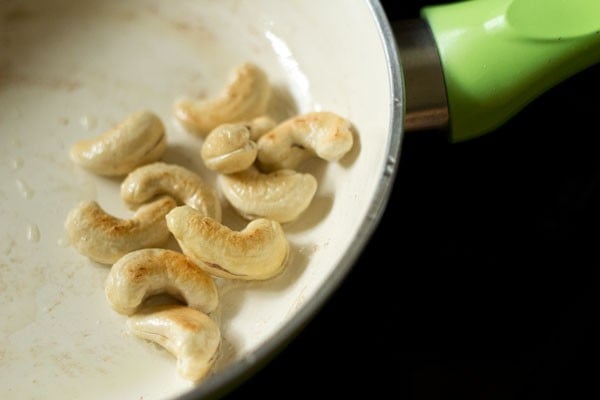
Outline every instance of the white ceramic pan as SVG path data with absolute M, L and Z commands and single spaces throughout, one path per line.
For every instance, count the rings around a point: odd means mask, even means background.
M 383 213 L 395 174 L 404 127 L 405 90 L 400 61 L 391 28 L 378 1 L 234 0 L 208 1 L 114 0 L 0 0 L 0 309 L 0 399 L 165 399 L 210 397 L 237 383 L 291 339 L 339 286 L 364 247 Z M 313 111 L 331 111 L 350 120 L 353 126 L 354 144 L 338 162 L 311 158 L 298 168 L 315 176 L 319 184 L 313 201 L 297 220 L 282 224 L 291 249 L 284 271 L 265 282 L 218 279 L 219 305 L 210 315 L 222 332 L 217 361 L 203 381 L 194 384 L 178 375 L 175 357 L 162 347 L 127 333 L 126 316 L 113 311 L 106 299 L 104 288 L 111 266 L 95 262 L 78 252 L 69 242 L 64 227 L 66 216 L 81 200 L 94 200 L 115 217 L 131 218 L 132 213 L 119 197 L 120 178 L 100 177 L 70 160 L 68 151 L 75 142 L 100 135 L 138 109 L 153 110 L 164 122 L 168 143 L 162 161 L 190 168 L 216 188 L 217 173 L 206 168 L 200 155 L 203 139 L 189 133 L 173 116 L 173 103 L 182 96 L 206 98 L 219 94 L 233 69 L 248 60 L 264 69 L 274 90 L 268 113 L 278 120 Z M 223 223 L 238 231 L 247 224 L 223 198 Z M 172 239 L 166 246 L 179 249 Z
M 1 1 L 0 6 L 0 218 L 2 222 L 0 258 L 0 398 L 89 399 L 171 399 L 188 394 L 197 399 L 233 382 L 287 340 L 314 314 L 347 273 L 373 230 L 384 207 L 394 173 L 401 137 L 402 101 L 399 66 L 392 43 L 383 39 L 390 34 L 381 9 L 375 2 L 235 1 L 91 1 L 69 0 L 43 1 Z M 128 219 L 132 214 L 119 197 L 120 178 L 101 178 L 70 161 L 69 151 L 74 142 L 99 135 L 138 109 L 152 109 L 165 124 L 169 144 L 163 160 L 193 169 L 213 185 L 216 174 L 205 167 L 200 156 L 202 140 L 186 131 L 173 117 L 173 102 L 184 95 L 212 97 L 221 91 L 232 70 L 248 60 L 264 69 L 275 91 L 270 113 L 275 119 L 315 110 L 332 111 L 350 120 L 356 128 L 354 148 L 339 162 L 308 161 L 301 169 L 314 174 L 320 184 L 311 205 L 296 221 L 283 225 L 292 249 L 286 268 L 279 276 L 265 282 L 223 282 L 220 287 L 220 306 L 213 314 L 223 332 L 220 354 L 210 377 L 195 385 L 177 375 L 175 358 L 161 347 L 126 333 L 126 316 L 116 313 L 105 299 L 104 286 L 110 267 L 90 260 L 70 246 L 64 226 L 67 213 L 82 200 L 96 200 L 109 214 Z M 224 202 L 223 221 L 238 230 L 245 222 Z M 331 31 L 331 23 L 344 22 Z

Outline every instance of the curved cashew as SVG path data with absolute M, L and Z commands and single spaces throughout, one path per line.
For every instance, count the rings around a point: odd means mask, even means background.
M 278 222 L 262 218 L 251 221 L 242 231 L 236 232 L 209 217 L 205 217 L 189 206 L 180 206 L 168 213 L 166 218 L 168 229 L 172 232 L 184 253 L 197 263 L 209 273 L 218 277 L 247 280 L 261 280 L 270 278 L 280 273 L 283 269 L 289 253 L 289 244 L 281 226 Z
M 193 133 L 203 136 L 221 124 L 248 120 L 265 113 L 271 97 L 272 90 L 267 77 L 263 70 L 251 63 L 244 63 L 234 70 L 229 79 L 229 83 L 222 93 L 215 99 L 201 101 L 187 98 L 179 100 L 175 103 L 173 111 L 176 117 L 186 129 Z
M 205 139 L 202 145 L 201 152 L 201 156 L 205 164 L 210 169 L 225 174 L 229 174 L 245 170 L 253 164 L 257 155 L 257 147 L 256 140 L 275 126 L 275 121 L 271 118 L 267 116 L 262 116 L 254 119 L 247 123 L 227 123 L 219 125 L 210 132 Z
M 254 163 L 257 153 L 257 147 L 256 142 L 250 139 L 250 131 L 246 125 L 240 123 L 234 124 L 227 123 L 220 125 L 209 133 L 202 144 L 201 151 L 201 156 L 205 164 L 209 169 L 226 174 L 240 171 L 246 169 Z
M 171 198 L 165 196 L 141 207 L 137 210 L 132 219 L 121 219 L 110 215 L 94 201 L 83 201 L 68 213 L 65 223 L 65 227 L 72 245 L 82 254 L 99 263 L 112 264 L 125 254 L 141 248 L 156 247 L 166 242 L 169 237 L 169 232 L 166 225 L 165 215 L 176 206 L 176 202 Z
M 105 294 L 109 303 L 114 310 L 122 314 L 129 315 L 133 314 L 148 297 L 161 293 L 166 293 L 185 302 L 188 306 L 206 313 L 214 311 L 218 304 L 217 286 L 211 277 L 183 254 L 173 250 L 154 248 L 147 248 L 130 252 L 122 257 L 112 266 L 105 285 Z
M 179 305 L 147 307 L 138 313 L 128 318 L 127 323 L 128 332 L 136 336 L 153 342 L 162 346 L 177 358 L 177 372 L 185 379 L 193 381 L 200 381 L 209 373 L 218 355 L 218 351 L 221 340 L 221 334 L 218 325 L 207 315 L 195 309 Z
M 300 173 L 289 169 L 279 170 L 266 174 L 261 173 L 255 168 L 251 168 L 235 174 L 219 176 L 219 185 L 224 196 L 238 213 L 247 219 L 264 218 L 271 219 L 283 223 L 295 220 L 310 204 L 316 192 L 318 184 L 315 177 L 307 173 Z
M 155 162 L 138 168 L 128 174 L 121 184 L 120 193 L 123 200 L 130 208 L 134 209 L 159 194 L 167 194 L 177 200 L 178 204 L 186 204 L 215 219 L 220 221 L 222 216 L 221 204 L 216 191 L 209 185 L 196 173 L 182 166 L 160 162 Z
M 347 153 L 353 146 L 353 137 L 350 121 L 331 112 L 313 112 L 291 118 L 281 123 L 258 139 L 258 152 L 257 159 L 259 167 L 265 171 L 271 171 L 279 169 L 293 169 L 308 157 L 315 156 L 328 161 L 337 161 Z
M 167 144 L 164 125 L 157 115 L 147 110 L 142 110 L 132 114 L 113 128 L 94 138 L 80 141 L 74 144 L 70 150 L 70 156 L 73 161 L 84 168 L 102 176 L 118 176 L 126 174 L 137 167 L 160 159 L 166 150 Z

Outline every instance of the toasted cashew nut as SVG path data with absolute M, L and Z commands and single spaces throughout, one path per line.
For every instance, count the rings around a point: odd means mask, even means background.
M 141 248 L 158 247 L 166 242 L 170 234 L 166 225 L 165 215 L 176 206 L 176 202 L 172 198 L 165 196 L 139 208 L 135 213 L 132 219 L 121 219 L 109 214 L 99 206 L 97 202 L 88 200 L 81 203 L 69 212 L 65 222 L 65 226 L 72 245 L 82 254 L 99 263 L 112 264 L 125 254 Z
M 185 302 L 188 306 L 206 313 L 214 311 L 218 304 L 218 297 L 217 286 L 211 277 L 183 254 L 172 250 L 156 248 L 147 248 L 130 252 L 122 257 L 112 266 L 105 285 L 105 294 L 109 303 L 114 310 L 122 314 L 129 315 L 133 314 L 148 297 L 161 293 L 166 293 Z
M 280 273 L 284 268 L 289 252 L 289 244 L 281 226 L 278 222 L 262 218 L 251 221 L 241 232 L 234 231 L 209 217 L 205 217 L 189 206 L 181 206 L 172 210 L 167 216 L 167 225 L 179 244 L 183 253 L 196 262 L 209 273 L 218 277 L 245 280 L 261 280 L 270 278 Z
M 201 152 L 201 156 L 206 166 L 210 169 L 221 173 L 228 174 L 238 172 L 248 168 L 254 163 L 257 155 L 257 147 L 256 140 L 265 133 L 272 129 L 276 124 L 274 120 L 267 116 L 260 116 L 246 123 L 243 122 L 222 124 L 213 129 L 206 137 L 202 145 Z
M 272 90 L 267 76 L 264 71 L 254 64 L 247 62 L 236 68 L 230 76 L 228 85 L 217 98 L 203 101 L 187 98 L 176 101 L 173 109 L 175 116 L 188 131 L 203 137 L 219 125 L 226 123 L 244 121 L 264 114 L 270 101 Z
M 177 200 L 178 204 L 186 204 L 215 219 L 220 221 L 222 216 L 221 205 L 216 190 L 206 183 L 200 175 L 182 166 L 160 162 L 155 162 L 138 168 L 128 174 L 121 184 L 120 193 L 123 200 L 133 210 L 159 194 L 167 194 Z
M 127 323 L 128 332 L 136 336 L 153 342 L 162 346 L 177 358 L 177 372 L 185 379 L 193 381 L 199 381 L 206 377 L 210 371 L 218 355 L 219 346 L 221 342 L 221 334 L 218 324 L 207 315 L 195 309 L 179 305 L 163 305 L 159 306 L 148 307 L 128 318 Z
M 147 110 L 142 110 L 132 114 L 113 128 L 94 138 L 80 141 L 74 144 L 70 150 L 70 156 L 73 161 L 84 168 L 102 176 L 118 176 L 123 175 L 142 165 L 159 160 L 166 151 L 167 143 L 164 125 L 157 115 Z
M 274 220 L 283 223 L 295 220 L 310 204 L 316 192 L 318 184 L 316 179 L 313 175 L 306 173 L 300 173 L 289 169 L 279 170 L 266 174 L 261 173 L 255 168 L 251 168 L 234 174 L 219 176 L 218 181 L 221 191 L 229 202 L 238 213 L 246 219 L 265 218 Z
M 234 124 L 229 123 L 220 125 L 209 133 L 202 144 L 201 151 L 201 156 L 205 164 L 209 169 L 226 174 L 232 173 L 244 170 L 253 164 L 256 158 L 257 152 L 257 147 L 256 142 L 250 139 L 250 131 L 246 125 L 239 123 Z
M 293 169 L 308 157 L 315 156 L 328 161 L 337 161 L 347 153 L 353 146 L 353 137 L 350 121 L 331 112 L 312 112 L 288 119 L 258 139 L 258 152 L 257 159 L 259 167 L 264 171 L 271 171 L 279 169 Z

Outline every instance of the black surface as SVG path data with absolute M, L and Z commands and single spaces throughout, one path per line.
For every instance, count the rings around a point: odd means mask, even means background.
M 470 142 L 450 144 L 433 132 L 405 135 L 395 188 L 382 222 L 354 269 L 323 309 L 288 347 L 250 379 L 228 395 L 226 399 L 312 397 L 323 392 L 344 396 L 368 393 L 368 398 L 398 398 L 415 400 L 462 399 L 571 399 L 599 397 L 600 321 L 598 317 L 599 291 L 598 285 L 600 210 L 600 98 L 600 68 L 594 67 L 572 78 L 543 95 L 500 129 Z M 391 19 L 416 16 L 420 7 L 440 1 L 384 1 Z

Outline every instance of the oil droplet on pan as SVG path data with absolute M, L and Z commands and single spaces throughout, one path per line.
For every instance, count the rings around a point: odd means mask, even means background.
M 87 115 L 85 115 L 80 118 L 80 123 L 83 128 L 89 131 L 89 130 L 93 130 L 96 126 L 97 125 L 97 121 L 94 117 Z
M 17 178 L 15 181 L 18 190 L 21 195 L 26 199 L 30 199 L 33 195 L 33 191 L 25 182 L 20 179 Z
M 39 227 L 35 224 L 29 224 L 27 227 L 27 238 L 29 242 L 36 243 L 40 241 L 41 234 L 40 233 Z
M 13 170 L 17 170 L 21 168 L 23 166 L 24 162 L 22 158 L 18 157 L 13 159 L 12 158 L 10 165 Z
M 57 245 L 61 247 L 68 247 L 70 244 L 70 240 L 66 233 L 65 233 L 57 239 Z

